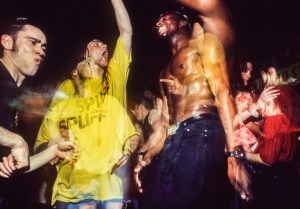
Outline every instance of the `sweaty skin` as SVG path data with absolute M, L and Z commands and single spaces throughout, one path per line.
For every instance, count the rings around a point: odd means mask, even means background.
M 222 68 L 214 67 L 213 64 L 224 65 L 224 55 L 221 44 L 219 42 L 213 35 L 201 33 L 202 29 L 200 25 L 194 30 L 195 37 L 188 41 L 188 43 L 177 52 L 166 68 L 162 73 L 162 77 L 161 82 L 165 83 L 162 87 L 162 94 L 167 96 L 169 103 L 173 104 L 172 108 L 169 107 L 169 111 L 172 117 L 171 122 L 176 123 L 191 117 L 204 113 L 208 113 L 212 112 L 211 106 L 215 105 L 216 83 L 210 88 L 211 79 L 219 80 L 219 85 L 228 85 L 228 80 L 223 76 Z M 210 70 L 208 71 L 204 69 L 205 66 L 209 66 Z

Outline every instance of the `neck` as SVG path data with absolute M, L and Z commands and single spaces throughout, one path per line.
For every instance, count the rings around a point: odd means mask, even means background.
M 17 67 L 13 61 L 10 56 L 6 56 L 4 55 L 0 60 L 8 71 L 16 83 L 19 87 L 23 82 L 25 78 L 25 76 L 21 73 L 20 72 L 19 68 Z
M 173 54 L 175 54 L 182 48 L 188 45 L 189 38 L 188 37 L 186 34 L 178 33 L 175 34 L 171 37 L 169 43 L 170 41 L 171 50 Z
M 144 109 L 142 113 L 143 119 L 143 123 L 146 122 L 144 121 L 148 114 L 149 114 L 149 110 L 145 109 Z

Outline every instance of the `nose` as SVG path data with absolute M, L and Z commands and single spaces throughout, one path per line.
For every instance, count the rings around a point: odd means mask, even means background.
M 162 21 L 158 21 L 156 24 L 156 28 L 160 27 L 162 25 Z
M 40 45 L 36 47 L 36 53 L 42 58 L 44 58 L 46 55 L 45 48 L 44 50 L 43 46 Z

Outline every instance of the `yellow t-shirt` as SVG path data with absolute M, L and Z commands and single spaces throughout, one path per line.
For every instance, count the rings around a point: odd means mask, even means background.
M 120 36 L 117 41 L 115 49 L 112 57 L 109 62 L 107 69 L 109 73 L 109 86 L 101 81 L 96 84 L 99 85 L 94 87 L 93 91 L 101 93 L 107 92 L 107 94 L 114 97 L 118 99 L 121 104 L 126 108 L 127 106 L 126 102 L 127 100 L 126 87 L 130 68 L 130 64 L 132 60 L 131 54 L 126 53 L 124 44 Z M 67 96 L 74 96 L 75 91 L 72 80 L 66 80 L 64 86 L 64 92 L 57 91 L 53 98 L 52 103 L 63 99 Z M 89 84 L 84 83 L 88 86 Z M 102 76 L 99 78 L 102 79 Z M 107 91 L 108 88 L 108 93 Z
M 108 66 L 108 70 L 110 75 L 109 80 L 109 85 L 108 94 L 117 98 L 124 107 L 126 108 L 126 87 L 130 68 L 130 64 L 132 60 L 131 54 L 127 54 L 125 50 L 124 44 L 122 40 L 122 38 L 118 38 L 116 46 L 114 52 L 113 56 L 110 61 Z
M 116 164 L 123 154 L 123 150 L 126 150 L 126 140 L 131 136 L 135 135 L 136 132 L 125 110 L 119 102 L 113 97 L 106 95 L 94 94 L 93 96 L 85 98 L 68 98 L 60 101 L 51 106 L 45 117 L 41 127 L 35 144 L 35 148 L 55 137 L 59 134 L 59 130 L 68 129 L 70 136 L 70 140 L 79 145 L 79 155 L 76 163 L 72 163 L 70 160 L 64 159 L 57 167 L 58 175 L 53 190 L 53 203 L 57 200 L 68 202 L 77 202 L 84 199 L 88 199 L 103 200 L 115 198 L 122 198 L 123 196 L 121 179 L 111 172 L 112 168 Z
M 125 143 L 128 137 L 137 134 L 124 108 L 126 105 L 126 86 L 129 70 L 129 65 L 131 61 L 131 54 L 126 54 L 123 42 L 120 37 L 117 42 L 113 57 L 111 59 L 108 66 L 109 76 L 109 81 L 108 96 L 105 96 L 107 87 L 102 81 L 102 77 L 98 78 L 88 79 L 85 82 L 85 98 L 74 98 L 75 90 L 74 85 L 72 80 L 67 80 L 61 84 L 54 97 L 40 129 L 34 148 L 35 150 L 42 144 L 60 135 L 59 130 L 66 128 L 70 130 L 71 136 L 71 140 L 79 144 L 80 148 L 80 153 L 78 161 L 73 165 L 70 161 L 64 160 L 57 166 L 58 174 L 53 190 L 52 201 L 52 205 L 57 200 L 68 202 L 77 202 L 84 199 L 106 200 L 116 198 L 123 198 L 122 181 L 117 175 L 111 174 L 111 170 L 114 165 L 128 148 L 128 143 Z

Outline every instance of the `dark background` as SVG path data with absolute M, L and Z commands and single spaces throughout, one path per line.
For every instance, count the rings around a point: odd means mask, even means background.
M 118 31 L 112 6 L 110 0 L 0 0 L 0 22 L 4 22 L 12 18 L 24 16 L 39 22 L 47 36 L 48 42 L 48 50 L 46 60 L 33 80 L 38 88 L 45 92 L 44 97 L 30 100 L 34 102 L 37 110 L 42 109 L 38 119 L 30 114 L 31 109 L 24 109 L 28 112 L 22 134 L 32 149 L 45 109 L 44 102 L 50 98 L 56 85 L 65 78 L 69 77 L 80 49 L 89 39 L 98 38 L 108 44 L 111 55 L 118 36 Z M 225 0 L 233 14 L 236 24 L 236 28 L 240 41 L 240 46 L 247 57 L 257 62 L 263 62 L 271 55 L 281 53 L 287 46 L 300 44 L 300 14 L 297 0 Z M 128 91 L 129 97 L 133 97 L 137 92 L 148 86 L 156 89 L 158 81 L 158 74 L 168 61 L 169 54 L 168 47 L 156 37 L 153 27 L 160 13 L 166 11 L 170 8 L 179 8 L 167 0 L 124 0 L 132 22 L 134 32 L 133 39 L 133 61 L 128 83 Z M 14 177 L 14 182 L 18 189 L 14 190 L 14 197 L 18 197 L 27 203 L 29 199 L 36 201 L 40 183 L 32 183 L 34 179 L 38 182 L 51 181 L 55 178 L 55 172 L 43 169 L 24 176 L 18 181 Z M 48 193 L 51 195 L 51 185 Z
M 48 38 L 48 47 L 47 58 L 37 75 L 36 81 L 40 84 L 49 83 L 55 84 L 60 81 L 69 76 L 70 72 L 74 65 L 75 58 L 78 54 L 82 44 L 93 38 L 98 38 L 109 45 L 111 55 L 118 33 L 111 2 L 107 0 L 13 0 L 1 0 L 1 5 L 0 9 L 1 21 L 20 16 L 25 16 L 39 22 L 42 26 Z M 263 62 L 269 55 L 281 52 L 285 47 L 294 43 L 297 37 L 299 44 L 300 32 L 299 22 L 300 16 L 297 1 L 289 0 L 282 1 L 278 0 L 224 0 L 231 10 L 236 22 L 236 28 L 241 41 L 240 45 L 248 57 L 259 62 Z M 158 75 L 159 71 L 164 67 L 168 59 L 169 53 L 168 48 L 156 38 L 153 27 L 159 14 L 171 8 L 181 8 L 176 6 L 169 0 L 124 0 L 132 22 L 134 32 L 133 41 L 133 61 L 128 84 L 129 95 L 147 86 L 157 87 Z M 190 11 L 185 10 L 186 14 Z

